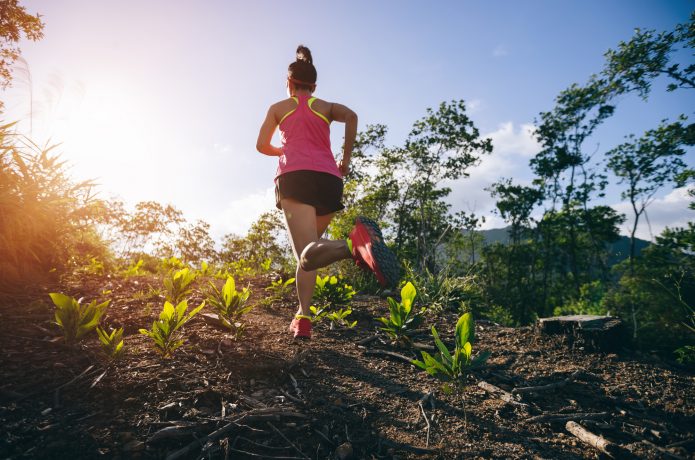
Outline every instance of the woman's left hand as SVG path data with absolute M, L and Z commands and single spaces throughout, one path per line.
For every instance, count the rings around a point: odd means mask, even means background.
M 338 167 L 343 177 L 347 176 L 350 172 L 349 163 L 342 160 L 338 163 Z

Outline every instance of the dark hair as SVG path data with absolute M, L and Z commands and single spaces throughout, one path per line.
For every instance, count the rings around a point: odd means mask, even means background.
M 296 89 L 302 89 L 313 90 L 317 79 L 317 71 L 313 64 L 312 56 L 310 51 L 305 45 L 299 45 L 296 51 L 296 60 L 288 66 L 288 77 L 294 82 Z

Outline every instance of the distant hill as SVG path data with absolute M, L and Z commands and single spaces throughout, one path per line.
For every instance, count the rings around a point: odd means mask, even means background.
M 611 266 L 629 257 L 629 249 L 630 241 L 629 237 L 621 235 L 619 240 L 610 244 L 610 254 L 608 262 L 608 265 Z M 511 227 L 507 227 L 480 231 L 484 238 L 486 244 L 500 243 L 505 244 L 509 244 L 509 231 Z M 636 242 L 636 255 L 639 255 L 642 250 L 651 244 L 651 243 L 645 240 L 637 239 Z

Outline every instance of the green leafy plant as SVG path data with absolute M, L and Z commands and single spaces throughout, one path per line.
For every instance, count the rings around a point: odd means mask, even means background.
M 685 345 L 675 350 L 676 359 L 679 363 L 688 365 L 689 364 L 695 364 L 695 346 L 691 345 Z
M 270 259 L 264 259 L 260 264 L 260 269 L 262 273 L 268 272 L 270 269 L 272 262 L 272 260 Z
M 314 306 L 310 306 L 311 319 L 312 323 L 319 323 L 328 313 L 328 306 L 323 305 L 318 307 Z
M 443 309 L 458 305 L 463 301 L 475 304 L 481 304 L 482 290 L 478 283 L 475 275 L 457 276 L 451 276 L 451 265 L 447 265 L 435 274 L 431 272 L 426 268 L 422 271 L 417 271 L 412 268 L 412 264 L 406 262 L 404 266 L 407 279 L 412 280 L 418 294 L 418 303 L 427 306 L 428 309 L 440 311 Z
M 123 328 L 114 329 L 110 334 L 106 333 L 102 328 L 97 326 L 96 330 L 104 352 L 113 359 L 117 359 L 122 355 L 124 342 L 122 338 L 123 332 Z
M 433 356 L 425 351 L 421 351 L 422 361 L 413 359 L 412 363 L 436 378 L 445 382 L 443 388 L 446 393 L 459 390 L 469 370 L 473 367 L 479 366 L 487 360 L 489 353 L 485 352 L 472 359 L 472 343 L 474 339 L 474 322 L 472 318 L 472 314 L 468 312 L 463 314 L 457 321 L 455 333 L 455 348 L 451 353 L 441 340 L 435 327 L 432 325 L 432 334 L 438 353 Z
M 186 266 L 181 260 L 174 256 L 167 258 L 162 258 L 159 263 L 159 268 L 160 272 L 164 273 L 168 273 L 174 270 L 180 270 L 186 268 Z
M 96 328 L 101 317 L 108 307 L 110 300 L 97 304 L 96 299 L 87 305 L 81 305 L 81 299 L 77 300 L 72 297 L 59 293 L 50 293 L 49 295 L 56 307 L 55 317 L 57 325 L 62 328 L 66 343 L 72 344 L 79 340 L 86 334 Z
M 285 281 L 280 278 L 276 281 L 271 281 L 270 285 L 265 288 L 266 296 L 262 299 L 261 304 L 268 307 L 272 305 L 276 302 L 283 300 L 294 291 L 294 286 L 295 278 L 290 278 Z
M 240 292 L 236 290 L 235 282 L 233 277 L 229 275 L 222 289 L 218 290 L 214 283 L 210 282 L 211 291 L 208 293 L 207 302 L 218 314 L 220 318 L 220 323 L 234 332 L 235 337 L 239 337 L 243 333 L 244 325 L 241 321 L 242 316 L 251 311 L 254 305 L 246 305 L 251 292 L 247 287 L 243 288 Z
M 336 327 L 344 327 L 349 329 L 354 328 L 358 321 L 350 321 L 346 319 L 352 312 L 352 310 L 348 308 L 344 309 L 341 309 L 335 312 L 326 313 L 325 317 L 330 321 L 330 329 L 334 329 Z
M 202 261 L 201 263 L 201 267 L 199 271 L 200 275 L 203 276 L 208 276 L 208 275 L 210 271 L 210 267 L 207 261 Z
M 344 282 L 342 276 L 327 276 L 323 277 L 317 276 L 313 299 L 315 304 L 320 305 L 331 305 L 329 306 L 344 305 L 348 303 L 356 293 L 350 285 Z
M 188 307 L 187 301 L 183 300 L 175 307 L 170 302 L 166 301 L 158 320 L 154 321 L 150 330 L 143 329 L 139 329 L 140 333 L 148 336 L 153 340 L 155 348 L 161 353 L 164 358 L 168 357 L 178 348 L 183 344 L 182 334 L 180 328 L 201 310 L 204 306 L 205 302 L 193 309 L 190 313 L 186 314 Z
M 137 276 L 141 274 L 141 269 L 144 263 L 143 259 L 139 259 L 136 263 L 131 263 L 125 270 L 123 274 L 125 278 L 132 276 Z
M 177 304 L 179 303 L 192 292 L 192 283 L 197 278 L 197 274 L 188 268 L 184 268 L 174 272 L 170 272 L 168 276 L 164 278 L 165 295 L 166 299 L 172 303 Z
M 96 275 L 103 275 L 105 271 L 104 263 L 95 257 L 91 257 L 88 264 L 85 265 L 76 271 L 87 274 Z
M 407 335 L 408 332 L 414 329 L 421 323 L 423 310 L 416 313 L 413 310 L 413 303 L 417 293 L 415 288 L 412 283 L 408 282 L 401 290 L 401 302 L 398 302 L 392 298 L 388 297 L 389 308 L 390 312 L 389 318 L 382 317 L 377 319 L 385 325 L 381 329 L 391 336 L 394 342 L 409 343 L 410 339 Z

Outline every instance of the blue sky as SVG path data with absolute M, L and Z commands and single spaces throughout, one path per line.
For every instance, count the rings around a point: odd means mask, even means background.
M 284 80 L 296 46 L 302 42 L 311 48 L 318 71 L 317 97 L 345 104 L 358 113 L 361 126 L 377 122 L 389 126 L 388 144 L 401 145 L 413 122 L 424 115 L 426 109 L 446 100 L 464 99 L 480 132 L 493 138 L 496 151 L 465 179 L 454 184 L 451 199 L 454 210 L 471 209 L 488 216 L 488 228 L 504 225 L 491 212 L 495 203 L 483 189 L 503 175 L 524 183 L 531 179 L 528 161 L 538 148 L 529 134 L 540 111 L 552 110 L 554 97 L 573 82 L 582 83 L 602 68 L 604 51 L 631 37 L 635 27 L 666 30 L 688 19 L 693 1 L 451 1 L 447 2 L 381 1 L 375 2 L 277 1 L 128 1 L 26 0 L 21 3 L 31 12 L 41 13 L 46 24 L 44 40 L 20 44 L 32 75 L 34 95 L 34 139 L 62 142 L 60 150 L 78 178 L 97 178 L 102 196 L 118 196 L 130 203 L 148 199 L 175 204 L 190 219 L 201 218 L 211 223 L 215 237 L 228 232 L 244 233 L 259 213 L 273 208 L 272 180 L 277 160 L 255 152 L 255 138 L 269 104 L 286 97 Z M 664 118 L 694 111 L 695 91 L 666 93 L 659 81 L 648 104 L 633 96 L 620 99 L 617 115 L 600 128 L 591 145 L 604 152 L 630 133 L 639 134 Z M 666 225 L 680 225 L 693 218 L 684 191 L 665 190 L 648 210 L 654 234 Z M 7 103 L 6 120 L 23 119 L 20 128 L 28 133 L 29 94 L 26 80 L 19 72 L 15 85 L 2 96 Z M 614 186 L 605 202 L 627 212 Z M 334 152 L 338 152 L 343 125 L 333 125 Z M 639 236 L 650 237 L 646 225 Z M 688 161 L 695 164 L 691 150 Z

